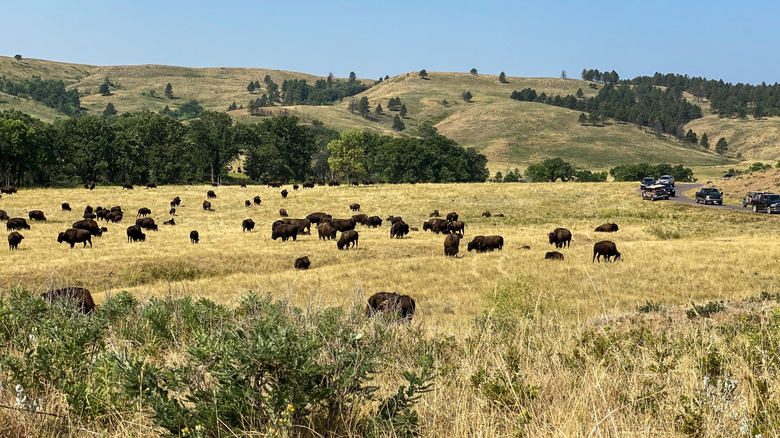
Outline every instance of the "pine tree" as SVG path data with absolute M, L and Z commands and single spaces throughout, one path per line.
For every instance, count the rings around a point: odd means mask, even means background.
M 723 155 L 728 149 L 728 145 L 726 139 L 723 137 L 721 137 L 716 144 L 715 148 L 715 152 L 721 155 Z
M 405 118 L 407 114 L 407 109 L 405 105 L 406 104 L 402 104 L 400 108 L 400 112 L 399 113 L 400 117 Z
M 393 119 L 393 123 L 392 128 L 397 131 L 401 131 L 405 130 L 405 125 L 399 116 L 400 115 L 396 115 Z
M 423 70 L 419 71 L 418 76 L 422 79 L 427 79 L 427 77 L 428 75 L 426 70 L 425 69 L 421 69 Z
M 99 89 L 99 93 L 104 96 L 108 96 L 111 95 L 108 78 L 106 78 L 106 80 L 100 85 Z
M 381 104 L 382 103 L 378 104 L 374 111 L 376 115 L 382 115 L 383 113 L 383 109 Z
M 502 71 L 499 76 L 498 79 L 500 83 L 508 83 L 505 73 Z
M 478 73 L 477 69 L 476 68 L 472 68 L 470 71 L 471 74 L 473 75 L 477 75 Z
M 238 109 L 238 107 L 235 101 L 230 105 L 229 104 L 228 111 L 230 111 Z
M 695 145 L 698 141 L 698 137 L 696 133 L 690 129 L 689 130 L 685 136 L 686 140 L 691 143 Z
M 466 102 L 470 102 L 473 96 L 472 95 L 470 92 L 471 91 L 466 91 L 461 95 L 462 99 Z
M 110 101 L 106 106 L 102 113 L 102 115 L 104 118 L 115 115 L 118 113 L 114 106 Z
M 710 148 L 710 143 L 709 145 L 708 137 L 706 133 L 703 133 L 700 140 L 700 144 L 703 148 L 708 149 Z
M 255 87 L 255 89 L 259 89 L 261 86 L 258 80 L 257 79 L 254 83 Z
M 349 75 L 349 81 L 351 82 L 355 82 L 356 80 L 356 75 L 354 71 L 351 71 Z
M 582 124 L 580 125 L 585 125 L 587 122 L 587 117 L 585 113 L 581 113 L 578 119 L 578 123 Z
M 250 81 L 247 87 L 247 91 L 250 93 L 253 93 L 255 90 L 255 86 L 254 82 Z
M 173 93 L 172 90 L 172 84 L 170 83 L 169 82 L 166 86 L 164 93 L 165 97 L 169 99 L 174 99 Z
M 503 182 L 503 176 L 501 172 L 499 171 L 497 171 L 495 175 L 494 180 L 496 183 L 500 183 Z
M 579 98 L 583 98 L 584 96 L 584 94 L 581 88 L 578 88 L 577 92 L 576 93 L 576 97 Z
M 357 110 L 359 114 L 365 117 L 369 114 L 369 102 L 366 96 L 363 96 L 360 100 L 357 107 Z

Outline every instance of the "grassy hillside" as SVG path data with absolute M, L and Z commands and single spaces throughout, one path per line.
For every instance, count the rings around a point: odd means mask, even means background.
M 530 87 L 551 96 L 573 94 L 581 87 L 586 97 L 597 94 L 585 81 L 570 79 L 508 77 L 509 84 L 500 84 L 496 75 L 475 75 L 464 73 L 430 72 L 425 81 L 415 73 L 402 74 L 381 83 L 355 98 L 368 97 L 371 110 L 381 103 L 386 113 L 370 120 L 347 111 L 348 99 L 331 106 L 276 107 L 270 111 L 296 115 L 306 122 L 316 119 L 335 129 L 359 129 L 391 135 L 416 136 L 421 122 L 433 122 L 441 133 L 455 140 L 463 146 L 476 148 L 488 155 L 491 172 L 525 165 L 559 155 L 580 167 L 595 169 L 605 169 L 615 165 L 642 161 L 707 166 L 733 162 L 697 147 L 686 147 L 676 140 L 664 137 L 660 139 L 633 125 L 608 123 L 601 127 L 582 126 L 577 122 L 578 112 L 543 104 L 513 101 L 509 97 L 512 91 Z M 286 79 L 305 79 L 312 85 L 318 76 L 285 71 L 241 68 L 193 68 L 153 65 L 100 67 L 27 59 L 18 62 L 12 58 L 0 57 L 0 72 L 9 77 L 27 78 L 33 75 L 62 80 L 82 93 L 82 106 L 93 114 L 99 114 L 110 101 L 120 113 L 145 109 L 159 112 L 167 105 L 174 108 L 194 98 L 208 110 L 225 111 L 232 102 L 245 106 L 260 95 L 245 91 L 249 81 L 262 81 L 267 73 L 280 85 Z M 396 113 L 387 110 L 387 101 L 396 96 L 407 106 L 406 130 L 400 133 L 392 130 L 392 120 Z M 51 111 L 32 108 L 24 102 L 0 98 L 0 109 L 11 107 L 30 108 L 31 113 L 47 121 L 57 116 Z M 101 96 L 97 90 L 107 76 L 115 86 L 111 96 Z M 251 123 L 257 119 L 248 115 L 246 108 L 229 112 L 239 121 Z M 176 100 L 163 97 L 166 83 L 171 83 Z M 474 96 L 471 103 L 464 102 L 460 97 L 467 90 Z

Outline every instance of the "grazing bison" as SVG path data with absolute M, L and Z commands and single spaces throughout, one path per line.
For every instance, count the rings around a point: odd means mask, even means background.
M 47 220 L 42 210 L 33 210 L 28 213 L 30 220 L 42 221 L 46 221 Z
M 597 259 L 600 263 L 601 256 L 604 256 L 605 260 L 608 261 L 614 256 L 614 261 L 621 260 L 621 253 L 617 249 L 615 243 L 611 241 L 601 241 L 594 244 L 593 255 L 593 261 L 594 263 Z
M 281 194 L 282 198 L 286 198 L 288 194 L 288 191 L 285 189 L 284 188 L 281 192 Z
M 597 227 L 594 231 L 597 232 L 614 232 L 618 231 L 618 225 L 614 223 L 607 223 Z
M 97 217 L 98 216 L 94 213 L 86 213 L 83 215 L 83 219 L 96 219 Z
M 431 218 L 427 222 L 423 223 L 423 231 L 429 230 L 435 234 L 442 233 L 448 233 L 448 223 L 445 219 Z
M 463 237 L 466 225 L 465 223 L 461 221 L 456 220 L 447 223 L 447 231 L 451 233 L 456 233 Z
M 176 214 L 176 208 L 172 207 L 173 208 L 170 208 L 169 213 L 172 217 L 173 216 Z
M 295 269 L 300 270 L 305 270 L 309 268 L 310 266 L 310 261 L 308 257 L 307 256 L 303 256 L 301 257 L 296 259 L 294 263 L 294 265 Z
M 282 207 L 279 211 L 280 218 L 281 217 L 288 217 L 288 215 L 287 211 L 283 208 Z
M 395 216 L 391 215 L 386 218 L 387 222 L 388 221 L 392 224 L 402 220 L 402 217 L 400 216 Z
M 212 210 L 211 202 L 204 200 L 202 205 L 204 210 L 210 211 L 211 210 Z
M 400 295 L 396 293 L 384 292 L 374 293 L 367 301 L 366 312 L 367 317 L 371 317 L 378 313 L 394 314 L 410 323 L 416 308 L 415 302 L 409 295 Z
M 482 213 L 482 217 L 490 218 L 491 216 L 491 215 L 490 211 L 486 211 Z
M 111 211 L 107 209 L 103 209 L 102 207 L 98 207 L 95 211 L 96 217 L 97 219 L 101 219 L 106 220 L 106 216 Z
M 243 182 L 239 183 L 240 188 L 247 188 L 247 184 Z M 239 174 L 240 173 L 242 172 L 240 167 L 238 170 Z
M 23 218 L 12 218 L 7 221 L 7 229 L 8 231 L 24 229 L 30 230 L 30 226 L 26 223 L 28 222 Z
M 124 183 L 122 188 L 125 189 L 129 190 L 133 190 L 134 188 L 134 186 L 132 184 L 128 183 Z
M 92 242 L 91 238 L 92 234 L 88 231 L 81 229 L 69 229 L 64 232 L 60 232 L 57 239 L 58 243 L 62 243 L 63 241 L 69 243 L 72 249 L 76 243 L 83 243 L 84 248 L 88 242 L 92 248 Z
M 272 225 L 272 234 L 271 238 L 274 240 L 281 237 L 282 241 L 286 241 L 291 237 L 295 242 L 297 239 L 298 231 L 298 227 L 293 224 L 286 224 L 282 223 L 275 226 Z
M 87 205 L 84 210 L 84 213 L 93 213 L 93 207 L 89 205 Z
M 487 236 L 485 239 L 486 250 L 489 251 L 497 250 L 502 251 L 504 243 L 504 238 L 499 235 L 493 235 L 491 236 Z
M 209 190 L 207 193 L 207 199 L 212 199 L 217 198 L 217 196 L 213 190 Z
M 94 312 L 96 308 L 94 301 L 89 290 L 79 287 L 69 287 L 60 289 L 48 291 L 39 295 L 45 300 L 50 303 L 59 299 L 64 299 L 77 301 L 79 310 L 83 314 L 90 314 Z
M 73 223 L 72 226 L 73 229 L 78 229 L 87 231 L 91 234 L 98 237 L 102 236 L 103 232 L 103 228 L 99 227 L 96 221 L 91 219 L 87 219 L 79 221 Z
M 148 230 L 154 231 L 158 231 L 158 227 L 155 223 L 153 218 L 141 218 L 136 220 L 136 225 L 141 228 Z
M 453 221 L 457 221 L 459 217 L 457 213 L 456 212 L 452 212 L 447 214 L 446 219 L 448 222 Z
M 299 189 L 299 185 L 298 184 L 294 184 L 293 186 L 293 190 L 297 190 L 296 191 Z
M 494 217 L 505 217 L 504 214 L 500 213 L 499 214 L 495 214 Z
M 358 215 L 353 215 L 352 218 L 358 223 L 362 225 L 367 225 L 368 221 L 368 216 L 365 214 L 356 214 Z
M 354 230 L 357 222 L 352 217 L 348 219 L 332 219 L 330 222 L 333 227 L 338 231 L 343 233 L 350 230 Z
M 561 253 L 557 251 L 550 251 L 545 253 L 545 259 L 556 260 L 564 260 L 564 255 Z
M 381 226 L 382 224 L 382 219 L 378 216 L 370 216 L 372 217 L 368 217 L 366 224 L 369 228 L 376 228 Z
M 298 233 L 302 235 L 310 235 L 310 231 L 311 223 L 308 219 L 282 219 L 280 223 L 288 224 L 292 224 L 298 227 Z
M 328 186 L 340 186 L 340 184 L 339 182 L 335 180 L 332 180 L 327 183 Z
M 175 218 L 170 218 L 172 219 L 163 222 L 163 225 L 169 225 L 174 226 L 176 225 L 175 220 Z
M 252 204 L 250 200 L 245 200 L 245 207 L 251 207 Z
M 439 217 L 440 215 L 438 210 L 434 210 L 431 214 L 430 212 L 430 217 Z
M 260 205 L 262 201 L 261 200 L 260 196 L 255 196 L 253 199 L 254 204 L 256 205 Z
M 317 228 L 320 240 L 328 240 L 335 239 L 337 234 L 337 230 L 328 222 L 323 222 L 318 224 Z
M 105 220 L 109 222 L 116 223 L 117 223 L 121 222 L 123 218 L 123 214 L 120 212 L 115 212 L 109 211 L 109 212 L 105 214 Z
M 62 211 L 71 211 L 71 207 L 70 207 L 69 203 L 65 202 L 67 203 L 62 203 L 61 207 Z
M 567 229 L 563 228 L 556 228 L 552 233 L 548 233 L 549 243 L 554 244 L 556 248 L 561 248 L 570 247 L 570 243 L 572 236 L 571 232 Z
M 409 233 L 409 226 L 404 221 L 400 220 L 392 224 L 390 231 L 390 237 L 399 239 L 402 238 Z
M 145 217 L 150 214 L 151 214 L 151 210 L 149 208 L 143 207 L 139 209 L 137 214 L 137 218 L 141 217 Z
M 179 196 L 177 196 L 171 201 L 170 206 L 173 208 L 177 207 L 181 204 L 181 200 Z
M 113 206 L 115 207 L 111 207 L 110 211 L 112 212 L 116 212 L 123 213 L 121 206 Z
M 459 245 L 461 237 L 456 234 L 448 234 L 445 239 L 444 244 L 444 250 L 445 256 L 455 257 L 459 251 Z
M 304 189 L 307 188 L 312 188 L 314 187 L 314 183 L 311 181 L 307 181 L 303 183 L 302 186 Z
M 280 188 L 281 186 L 281 182 L 279 181 L 272 181 L 268 183 L 268 186 L 274 188 Z
M 141 241 L 141 242 L 145 241 L 146 235 L 143 233 L 141 228 L 136 225 L 133 225 L 127 228 L 127 232 L 128 242 L 134 242 Z
M 482 235 L 474 237 L 471 242 L 468 243 L 467 247 L 467 251 L 470 251 L 474 250 L 479 253 L 486 251 L 486 246 L 485 241 L 486 237 Z
M 189 237 L 192 244 L 196 244 L 199 243 L 199 234 L 197 230 L 192 230 L 190 233 Z
M 360 204 L 356 203 L 354 203 L 349 206 L 349 207 L 351 211 L 360 211 Z
M 246 232 L 247 231 L 252 232 L 253 228 L 254 230 L 255 225 L 254 221 L 251 219 L 244 219 L 242 223 L 242 232 Z
M 317 212 L 307 215 L 306 218 L 312 223 L 317 224 L 321 222 L 326 222 L 332 220 L 332 216 L 328 214 L 321 212 Z
M 154 183 L 147 183 L 146 186 L 147 189 L 156 189 L 157 187 L 158 186 Z
M 0 193 L 5 194 L 14 194 L 18 192 L 14 186 L 2 186 L 4 187 L 0 188 Z
M 19 233 L 15 231 L 11 233 L 10 233 L 8 237 L 9 246 L 9 250 L 19 249 L 18 248 L 19 243 L 24 239 L 24 236 Z
M 9 217 L 6 211 L 4 210 L 0 210 L 0 220 L 9 220 Z
M 352 248 L 356 248 L 358 244 L 359 235 L 357 231 L 349 230 L 342 233 L 337 243 L 337 248 L 340 250 Z

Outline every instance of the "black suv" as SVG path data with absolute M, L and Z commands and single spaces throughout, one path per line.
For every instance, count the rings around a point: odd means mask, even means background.
M 780 212 L 780 195 L 772 193 L 765 193 L 760 195 L 753 199 L 750 203 L 754 212 L 765 212 L 769 214 L 777 212 Z
M 640 187 L 641 190 L 646 190 L 648 186 L 656 184 L 655 183 L 655 178 L 653 177 L 646 177 L 641 180 Z
M 695 193 L 695 197 L 696 203 L 713 204 L 722 205 L 723 200 L 723 196 L 721 192 L 716 188 L 703 188 Z

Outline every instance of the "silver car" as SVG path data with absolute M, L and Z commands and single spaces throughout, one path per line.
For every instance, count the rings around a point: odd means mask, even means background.
M 675 182 L 674 177 L 670 175 L 663 175 L 658 178 L 657 183 L 660 184 L 670 184 L 673 188 L 675 184 Z

